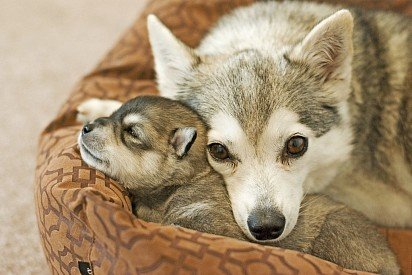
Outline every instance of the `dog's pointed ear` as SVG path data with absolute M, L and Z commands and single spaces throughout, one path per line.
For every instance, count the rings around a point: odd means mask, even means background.
M 184 128 L 180 128 L 176 129 L 173 135 L 170 143 L 175 151 L 177 156 L 180 158 L 185 156 L 188 152 L 196 139 L 197 135 L 197 131 L 195 127 L 182 127 Z
M 350 81 L 351 71 L 351 66 L 353 51 L 353 43 L 352 39 L 353 29 L 353 18 L 351 14 L 348 10 L 340 10 L 322 21 L 313 28 L 300 44 L 293 48 L 289 55 L 289 59 L 305 63 L 314 68 L 316 73 L 326 82 L 330 80 L 339 80 Z
M 150 42 L 152 49 L 159 88 L 161 96 L 162 96 L 174 99 L 178 91 L 177 82 L 188 71 L 198 58 L 192 49 L 187 46 L 172 34 L 172 32 L 154 15 L 152 14 L 147 17 L 147 23 Z

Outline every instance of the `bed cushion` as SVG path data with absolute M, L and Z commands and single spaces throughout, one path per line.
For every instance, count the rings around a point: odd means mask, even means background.
M 289 250 L 259 245 L 171 226 L 164 226 L 139 220 L 132 214 L 130 198 L 123 188 L 107 176 L 87 166 L 80 157 L 76 142 L 81 125 L 75 123 L 77 105 L 88 98 L 95 97 L 125 101 L 136 96 L 157 93 L 154 80 L 153 62 L 146 31 L 146 16 L 153 12 L 181 39 L 190 46 L 196 46 L 203 35 L 220 16 L 238 6 L 250 4 L 253 0 L 156 0 L 150 2 L 143 13 L 95 69 L 78 83 L 57 115 L 43 132 L 40 137 L 37 161 L 35 185 L 36 211 L 39 230 L 44 251 L 50 270 L 55 274 L 89 274 L 88 269 L 95 274 L 127 274 L 144 273 L 161 274 L 176 273 L 183 274 L 196 272 L 209 274 L 232 273 L 268 274 L 272 273 L 291 274 L 295 273 L 310 274 L 367 274 L 363 272 L 348 270 L 313 256 Z M 405 274 L 412 274 L 412 230 L 381 229 L 398 255 Z M 348 4 L 361 4 L 367 7 L 391 9 L 412 14 L 412 4 L 407 0 L 372 1 L 352 0 Z

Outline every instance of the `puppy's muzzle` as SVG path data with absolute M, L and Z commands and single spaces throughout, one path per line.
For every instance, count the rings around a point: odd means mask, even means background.
M 95 125 L 93 124 L 88 124 L 84 126 L 82 130 L 82 135 L 87 135 L 85 134 L 92 132 L 95 127 Z
M 284 230 L 286 221 L 284 215 L 274 208 L 262 208 L 253 210 L 249 216 L 247 222 L 250 233 L 257 239 L 255 240 L 263 241 L 274 240 L 278 238 L 282 234 Z
M 105 126 L 108 122 L 108 118 L 98 118 L 100 119 L 96 119 L 93 123 L 86 124 L 82 129 L 82 135 L 85 135 L 93 131 L 96 127 L 101 126 Z

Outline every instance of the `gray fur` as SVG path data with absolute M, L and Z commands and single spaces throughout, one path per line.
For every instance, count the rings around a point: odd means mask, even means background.
M 132 193 L 134 210 L 138 217 L 149 221 L 180 226 L 204 232 L 226 236 L 242 240 L 248 240 L 234 219 L 229 198 L 222 177 L 209 166 L 206 155 L 206 126 L 194 112 L 178 102 L 158 97 L 140 97 L 128 102 L 108 118 L 95 120 L 96 127 L 90 132 L 80 135 L 79 142 L 82 156 L 88 164 L 119 180 Z M 307 196 L 303 201 L 298 223 L 288 237 L 271 245 L 292 249 L 311 254 L 336 263 L 347 268 L 385 274 L 398 274 L 399 270 L 396 259 L 377 229 L 362 215 L 340 204 L 321 196 Z M 181 157 L 177 155 L 171 143 L 176 129 L 195 127 L 197 131 L 197 137 L 186 155 Z M 143 130 L 139 133 L 149 143 L 142 147 L 138 142 L 132 147 L 125 137 L 125 130 L 132 125 L 124 125 L 125 116 L 137 114 L 137 118 L 144 118 L 144 127 L 138 126 Z M 108 164 L 104 167 L 97 161 L 88 158 L 89 153 L 84 150 L 85 145 L 95 155 L 95 147 L 98 143 L 100 152 L 106 152 L 99 156 Z M 145 166 L 141 163 L 143 156 L 148 153 L 156 154 L 159 166 Z M 125 162 L 135 168 L 134 170 L 125 169 Z
M 200 65 L 196 71 L 181 84 L 181 91 L 178 95 L 177 99 L 187 103 L 206 118 L 219 111 L 223 111 L 232 114 L 236 117 L 251 140 L 257 140 L 274 110 L 286 106 L 300 115 L 301 122 L 307 125 L 315 131 L 318 137 L 340 122 L 340 117 L 335 108 L 324 95 L 318 92 L 323 88 L 315 82 L 310 86 L 314 73 L 307 73 L 308 68 L 299 65 L 284 73 L 279 72 L 278 66 L 274 60 L 256 50 L 251 49 L 235 53 L 222 63 L 213 68 L 207 65 L 207 70 Z M 213 59 L 209 62 L 214 63 Z

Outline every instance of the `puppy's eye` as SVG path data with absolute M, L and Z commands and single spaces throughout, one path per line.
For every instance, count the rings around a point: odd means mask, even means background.
M 225 146 L 221 144 L 217 143 L 211 143 L 213 144 L 209 144 L 208 147 L 209 152 L 212 157 L 218 160 L 226 160 L 230 158 L 229 152 Z
M 296 158 L 302 156 L 306 151 L 308 146 L 308 142 L 307 138 L 300 136 L 292 136 L 286 143 L 286 152 L 289 157 Z
M 129 127 L 125 129 L 125 133 L 126 132 L 130 135 L 135 138 L 138 138 L 139 136 L 137 132 L 135 131 L 133 127 Z

